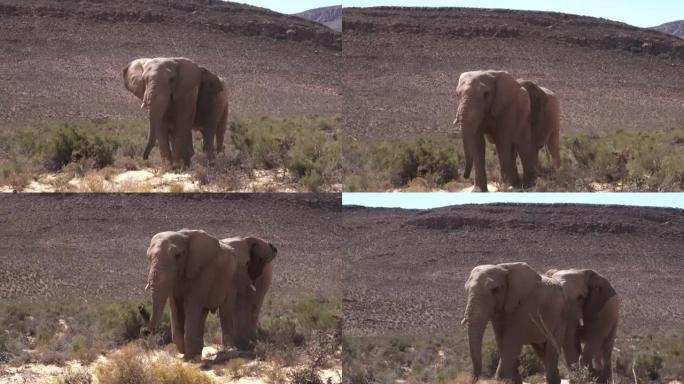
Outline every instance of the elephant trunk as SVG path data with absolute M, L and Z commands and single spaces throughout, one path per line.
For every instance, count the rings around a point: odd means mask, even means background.
M 169 146 L 168 135 L 164 122 L 167 109 L 170 103 L 170 91 L 163 86 L 152 83 L 150 83 L 146 89 L 143 99 L 143 106 L 149 107 L 150 130 L 147 145 L 143 157 L 146 160 L 155 142 L 159 142 L 159 148 L 162 159 L 171 162 L 172 160 L 171 151 Z
M 470 353 L 473 366 L 473 375 L 476 379 L 481 375 L 482 369 L 482 342 L 485 329 L 490 317 L 484 311 L 476 309 L 477 305 L 474 301 L 473 295 L 471 294 L 468 301 L 464 318 L 462 322 L 463 323 L 467 324 L 467 329 Z
M 160 325 L 166 303 L 172 291 L 171 287 L 172 285 L 169 279 L 164 279 L 157 272 L 155 267 L 150 272 L 149 284 L 152 294 L 153 304 L 152 311 L 152 315 L 148 325 L 149 330 L 154 334 Z

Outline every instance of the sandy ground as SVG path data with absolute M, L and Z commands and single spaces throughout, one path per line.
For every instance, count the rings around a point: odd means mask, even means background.
M 52 378 L 58 377 L 68 370 L 86 370 L 93 374 L 97 366 L 106 363 L 108 359 L 104 356 L 100 356 L 97 360 L 88 366 L 84 366 L 76 361 L 69 361 L 61 367 L 55 365 L 37 364 L 26 364 L 19 367 L 12 367 L 0 365 L 0 384 L 11 384 L 45 382 Z M 258 372 L 258 375 L 235 378 L 217 375 L 214 370 L 208 370 L 204 372 L 217 383 L 246 384 L 264 384 L 269 383 L 264 376 L 264 372 L 274 369 L 281 369 L 287 374 L 300 367 L 282 367 L 270 362 L 253 360 L 245 364 L 247 372 Z M 329 368 L 319 370 L 319 376 L 326 384 L 328 379 L 334 384 L 341 383 L 342 373 L 341 363 Z M 217 356 L 218 346 L 208 346 L 203 349 L 202 360 L 212 360 Z M 172 356 L 166 351 L 159 351 L 151 354 L 152 361 L 160 359 L 179 358 L 180 354 Z M 95 377 L 93 383 L 99 383 Z M 184 363 L 198 366 L 200 364 Z
M 49 173 L 43 174 L 31 181 L 20 191 L 9 185 L 0 186 L 0 191 L 5 193 L 20 192 L 48 193 L 55 192 L 227 192 L 228 187 L 223 185 L 209 184 L 203 185 L 189 173 L 160 172 L 152 168 L 146 168 L 139 170 L 131 170 L 112 175 L 103 175 L 94 171 L 88 173 L 81 177 L 57 173 Z M 302 190 L 289 172 L 283 168 L 275 170 L 254 170 L 252 175 L 236 175 L 234 183 L 237 187 L 229 192 L 297 192 Z M 342 184 L 335 184 L 330 186 L 326 192 L 341 192 Z

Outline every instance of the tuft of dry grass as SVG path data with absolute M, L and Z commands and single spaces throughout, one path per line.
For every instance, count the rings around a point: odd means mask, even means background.
M 109 360 L 96 366 L 95 375 L 99 384 L 118 384 L 125 383 L 148 384 L 212 384 L 213 380 L 209 376 L 190 364 L 179 361 L 168 356 L 159 356 L 155 358 L 150 352 L 143 349 L 138 344 L 130 344 L 109 356 Z

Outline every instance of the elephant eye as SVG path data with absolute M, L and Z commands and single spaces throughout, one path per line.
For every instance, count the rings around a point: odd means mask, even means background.
M 500 288 L 499 287 L 495 287 L 490 291 L 495 294 L 499 292 Z

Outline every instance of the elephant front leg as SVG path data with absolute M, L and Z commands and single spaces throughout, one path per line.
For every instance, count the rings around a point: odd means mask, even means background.
M 545 344 L 544 357 L 543 361 L 545 368 L 546 378 L 547 384 L 560 384 L 561 381 L 558 367 L 559 353 L 553 345 L 550 346 L 548 342 Z
M 186 304 L 185 333 L 185 350 L 184 359 L 189 360 L 199 356 L 201 359 L 201 355 L 203 347 L 203 342 L 204 328 L 208 310 L 204 308 L 196 308 L 198 307 Z
M 171 325 L 172 339 L 178 350 L 181 355 L 185 353 L 185 340 L 184 330 L 185 318 L 185 314 L 182 301 L 175 299 L 177 298 L 172 297 L 170 301 L 171 313 Z
M 234 321 L 233 317 L 232 310 L 223 306 L 219 307 L 219 313 L 220 321 L 222 332 L 222 342 L 224 347 L 230 347 L 234 346 L 233 333 L 233 325 Z
M 473 163 L 475 167 L 475 184 L 481 192 L 488 192 L 485 165 L 485 141 L 484 136 L 480 131 L 473 132 L 463 133 L 464 148 L 464 152 L 469 152 Z
M 502 342 L 502 347 L 500 351 L 500 359 L 495 378 L 498 380 L 507 380 L 511 381 L 515 384 L 523 384 L 519 372 L 516 376 L 516 369 L 517 360 L 521 352 L 522 344 L 504 338 Z
M 538 155 L 538 151 L 534 146 L 530 145 L 519 149 L 518 153 L 521 159 L 523 167 L 523 185 L 526 189 L 530 187 L 534 184 L 535 176 L 535 170 L 537 162 Z
M 502 138 L 499 138 L 496 143 L 501 172 L 503 181 L 515 187 L 519 187 L 520 183 L 516 165 L 516 155 L 510 143 Z

